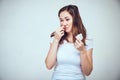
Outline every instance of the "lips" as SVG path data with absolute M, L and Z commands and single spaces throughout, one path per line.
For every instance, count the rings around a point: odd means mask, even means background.
M 64 26 L 63 29 L 66 30 L 66 26 Z
M 68 28 L 68 26 L 64 26 L 64 29 Z

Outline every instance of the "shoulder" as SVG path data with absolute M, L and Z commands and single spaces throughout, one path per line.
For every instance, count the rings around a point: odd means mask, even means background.
M 85 43 L 86 41 L 86 46 L 85 46 L 87 50 L 93 48 L 93 39 L 92 35 L 88 34 L 87 35 L 86 39 Z
M 50 45 L 53 41 L 55 39 L 53 38 L 55 37 L 50 37 L 49 40 Z

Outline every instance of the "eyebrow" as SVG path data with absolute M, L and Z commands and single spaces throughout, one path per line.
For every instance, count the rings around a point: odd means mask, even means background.
M 65 19 L 70 17 L 66 16 Z M 62 19 L 64 18 L 59 18 Z

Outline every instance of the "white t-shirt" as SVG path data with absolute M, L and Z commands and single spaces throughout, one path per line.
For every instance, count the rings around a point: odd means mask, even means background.
M 81 70 L 80 61 L 80 53 L 75 47 L 73 43 L 69 43 L 65 40 L 64 39 L 64 43 L 59 46 L 57 54 L 57 63 L 54 69 L 53 75 L 52 76 L 52 80 L 85 80 L 85 77 Z M 93 48 L 93 40 L 91 39 L 86 39 L 86 46 L 85 46 L 87 50 Z

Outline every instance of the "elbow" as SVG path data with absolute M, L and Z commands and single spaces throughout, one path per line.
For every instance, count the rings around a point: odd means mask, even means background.
M 92 67 L 90 71 L 86 71 L 84 74 L 87 76 L 89 76 L 91 74 L 92 70 Z
M 47 65 L 46 64 L 46 68 L 49 70 L 53 69 L 52 68 L 51 66 Z
M 93 69 L 93 67 L 92 67 L 88 69 L 86 69 L 82 67 L 83 74 L 86 76 L 89 76 L 91 73 Z
M 51 65 L 46 62 L 48 61 L 45 61 L 46 67 L 49 71 L 50 69 L 51 71 L 52 67 Z
M 86 76 L 88 76 L 92 73 L 90 72 L 85 73 Z

